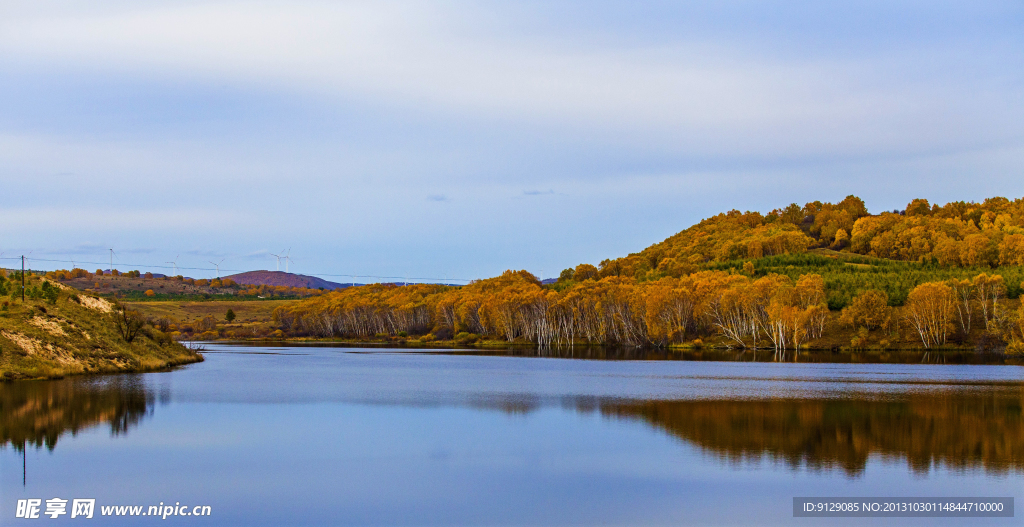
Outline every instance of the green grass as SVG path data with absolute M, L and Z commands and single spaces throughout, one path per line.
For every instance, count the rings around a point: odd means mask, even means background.
M 929 263 L 907 262 L 888 260 L 831 251 L 818 251 L 801 254 L 773 256 L 750 260 L 736 260 L 707 265 L 707 269 L 741 271 L 746 261 L 753 262 L 756 277 L 774 273 L 788 276 L 794 280 L 805 274 L 813 273 L 821 275 L 825 281 L 829 308 L 835 310 L 843 308 L 861 291 L 875 289 L 886 292 L 891 306 L 899 306 L 904 304 L 910 291 L 922 282 L 943 281 L 953 278 L 970 279 L 982 273 L 1004 276 L 1007 298 L 1016 299 L 1021 295 L 1021 286 L 1024 281 L 1024 266 L 1005 266 L 994 269 L 986 267 L 952 267 Z

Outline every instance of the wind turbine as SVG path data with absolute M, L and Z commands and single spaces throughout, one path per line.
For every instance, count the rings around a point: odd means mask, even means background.
M 219 265 L 225 260 L 223 259 L 218 262 L 215 263 L 211 261 L 210 263 L 216 266 L 217 276 L 218 280 L 220 278 L 219 273 Z
M 272 253 L 268 253 L 276 258 L 277 258 L 277 262 L 276 271 L 280 272 L 280 263 L 282 256 L 277 254 Z
M 164 262 L 172 264 L 173 267 L 175 271 L 175 275 L 178 275 L 178 267 L 176 264 L 176 260 L 179 255 L 180 257 L 180 254 L 175 256 L 175 261 Z
M 289 264 L 291 260 L 290 255 L 290 247 L 289 247 L 284 257 L 286 265 L 286 273 L 289 272 Z
M 113 270 L 114 270 L 112 262 L 113 258 L 115 254 L 112 248 L 109 249 L 110 255 L 110 269 L 111 277 L 113 277 Z

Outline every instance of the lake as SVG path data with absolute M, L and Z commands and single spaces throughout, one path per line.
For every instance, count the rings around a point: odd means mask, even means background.
M 485 354 L 308 346 L 269 347 L 208 344 L 205 362 L 166 372 L 0 384 L 3 449 L 0 453 L 0 525 L 17 524 L 15 505 L 20 499 L 69 499 L 95 498 L 97 518 L 101 506 L 178 504 L 210 507 L 210 516 L 170 516 L 168 522 L 183 525 L 874 525 L 906 525 L 905 518 L 792 518 L 794 496 L 1018 496 L 1024 482 L 1024 368 L 1010 365 L 858 364 L 576 359 Z M 104 517 L 92 524 L 153 525 L 153 517 Z M 910 520 L 919 524 L 964 525 L 962 517 Z M 987 518 L 984 525 L 1019 525 L 1017 518 Z M 56 522 L 78 522 L 67 514 Z

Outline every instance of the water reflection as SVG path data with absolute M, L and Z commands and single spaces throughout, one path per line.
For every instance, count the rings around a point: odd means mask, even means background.
M 1020 389 L 981 392 L 968 390 L 942 394 L 914 394 L 895 400 L 828 400 L 660 401 L 600 404 L 599 410 L 603 415 L 646 422 L 729 462 L 769 459 L 783 462 L 794 468 L 806 466 L 815 469 L 838 468 L 850 475 L 861 475 L 871 454 L 905 461 L 914 472 L 925 473 L 939 465 L 959 469 L 977 468 L 996 473 L 1024 470 L 1024 420 L 1022 416 L 1022 393 Z
M 53 381 L 33 381 L 6 383 L 0 386 L 0 445 L 11 445 L 19 451 L 27 445 L 53 450 L 60 438 L 67 433 L 75 436 L 79 431 L 108 424 L 112 435 L 124 434 L 152 411 L 154 395 L 145 385 L 141 375 L 115 375 L 98 378 L 76 378 Z
M 654 363 L 611 364 L 597 361 L 498 361 L 467 357 L 353 353 L 285 354 L 214 353 L 204 367 L 183 370 L 175 386 L 175 399 L 181 402 L 242 402 L 265 405 L 286 402 L 365 404 L 396 407 L 466 406 L 519 415 L 560 404 L 567 414 L 596 412 L 613 419 L 626 420 L 667 433 L 727 463 L 764 460 L 779 461 L 793 468 L 836 469 L 854 476 L 862 474 L 872 455 L 902 461 L 920 474 L 939 466 L 999 473 L 1024 470 L 1024 386 L 1005 370 L 992 368 L 856 367 L 823 368 L 815 366 L 776 365 L 769 371 L 747 370 L 747 365 L 706 363 Z M 123 434 L 153 412 L 155 393 L 146 384 L 147 375 L 118 375 L 102 377 L 0 384 L 0 445 L 48 447 L 51 451 L 63 435 L 99 426 L 109 426 L 112 435 Z M 605 358 L 653 358 L 648 350 L 591 350 Z M 268 421 L 253 426 L 276 426 Z
M 446 353 L 468 355 L 537 357 L 594 360 L 722 361 L 733 362 L 775 362 L 773 351 L 762 349 L 756 351 L 736 349 L 675 349 L 632 347 L 566 347 L 490 349 L 456 350 Z M 952 351 L 931 352 L 912 350 L 870 350 L 851 352 L 835 352 L 828 350 L 802 351 L 798 354 L 790 354 L 786 362 L 805 363 L 908 364 L 993 365 L 1024 365 L 1024 359 L 1018 356 L 995 353 L 983 353 Z
M 282 342 L 280 348 L 268 348 L 266 342 L 241 341 L 237 342 L 220 342 L 216 344 L 233 348 L 256 348 L 291 355 L 302 349 L 322 349 L 326 348 L 358 350 L 362 352 L 414 353 L 440 355 L 534 357 L 593 360 L 717 361 L 734 362 L 775 362 L 773 350 L 761 348 L 755 352 L 741 349 L 702 348 L 672 349 L 650 347 L 580 346 L 521 347 L 498 348 L 425 348 L 401 343 L 287 342 Z M 803 350 L 798 354 L 790 354 L 786 362 L 806 363 L 901 364 L 995 365 L 1024 366 L 1024 357 L 997 352 L 951 351 L 928 352 L 917 349 L 898 350 L 861 350 L 857 351 Z

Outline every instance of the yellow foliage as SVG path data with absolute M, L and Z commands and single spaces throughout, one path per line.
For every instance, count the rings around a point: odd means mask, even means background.
M 869 290 L 861 293 L 854 298 L 850 305 L 842 310 L 841 322 L 851 326 L 860 326 L 870 330 L 880 327 L 889 316 L 890 309 L 887 304 L 888 300 L 887 295 L 883 292 L 875 290 Z
M 944 265 L 988 266 L 1005 265 L 1024 265 L 1024 198 L 1012 201 L 999 197 L 987 199 L 982 203 L 953 202 L 941 207 L 928 205 L 927 200 L 914 200 L 903 214 L 885 212 L 876 216 L 866 216 L 857 220 L 851 232 L 850 247 L 851 252 L 884 258 L 912 261 L 933 260 Z
M 946 284 L 938 282 L 928 282 L 917 286 L 909 294 L 905 310 L 905 317 L 918 333 L 925 348 L 945 344 L 948 335 L 952 328 L 955 305 L 956 300 L 952 288 Z

